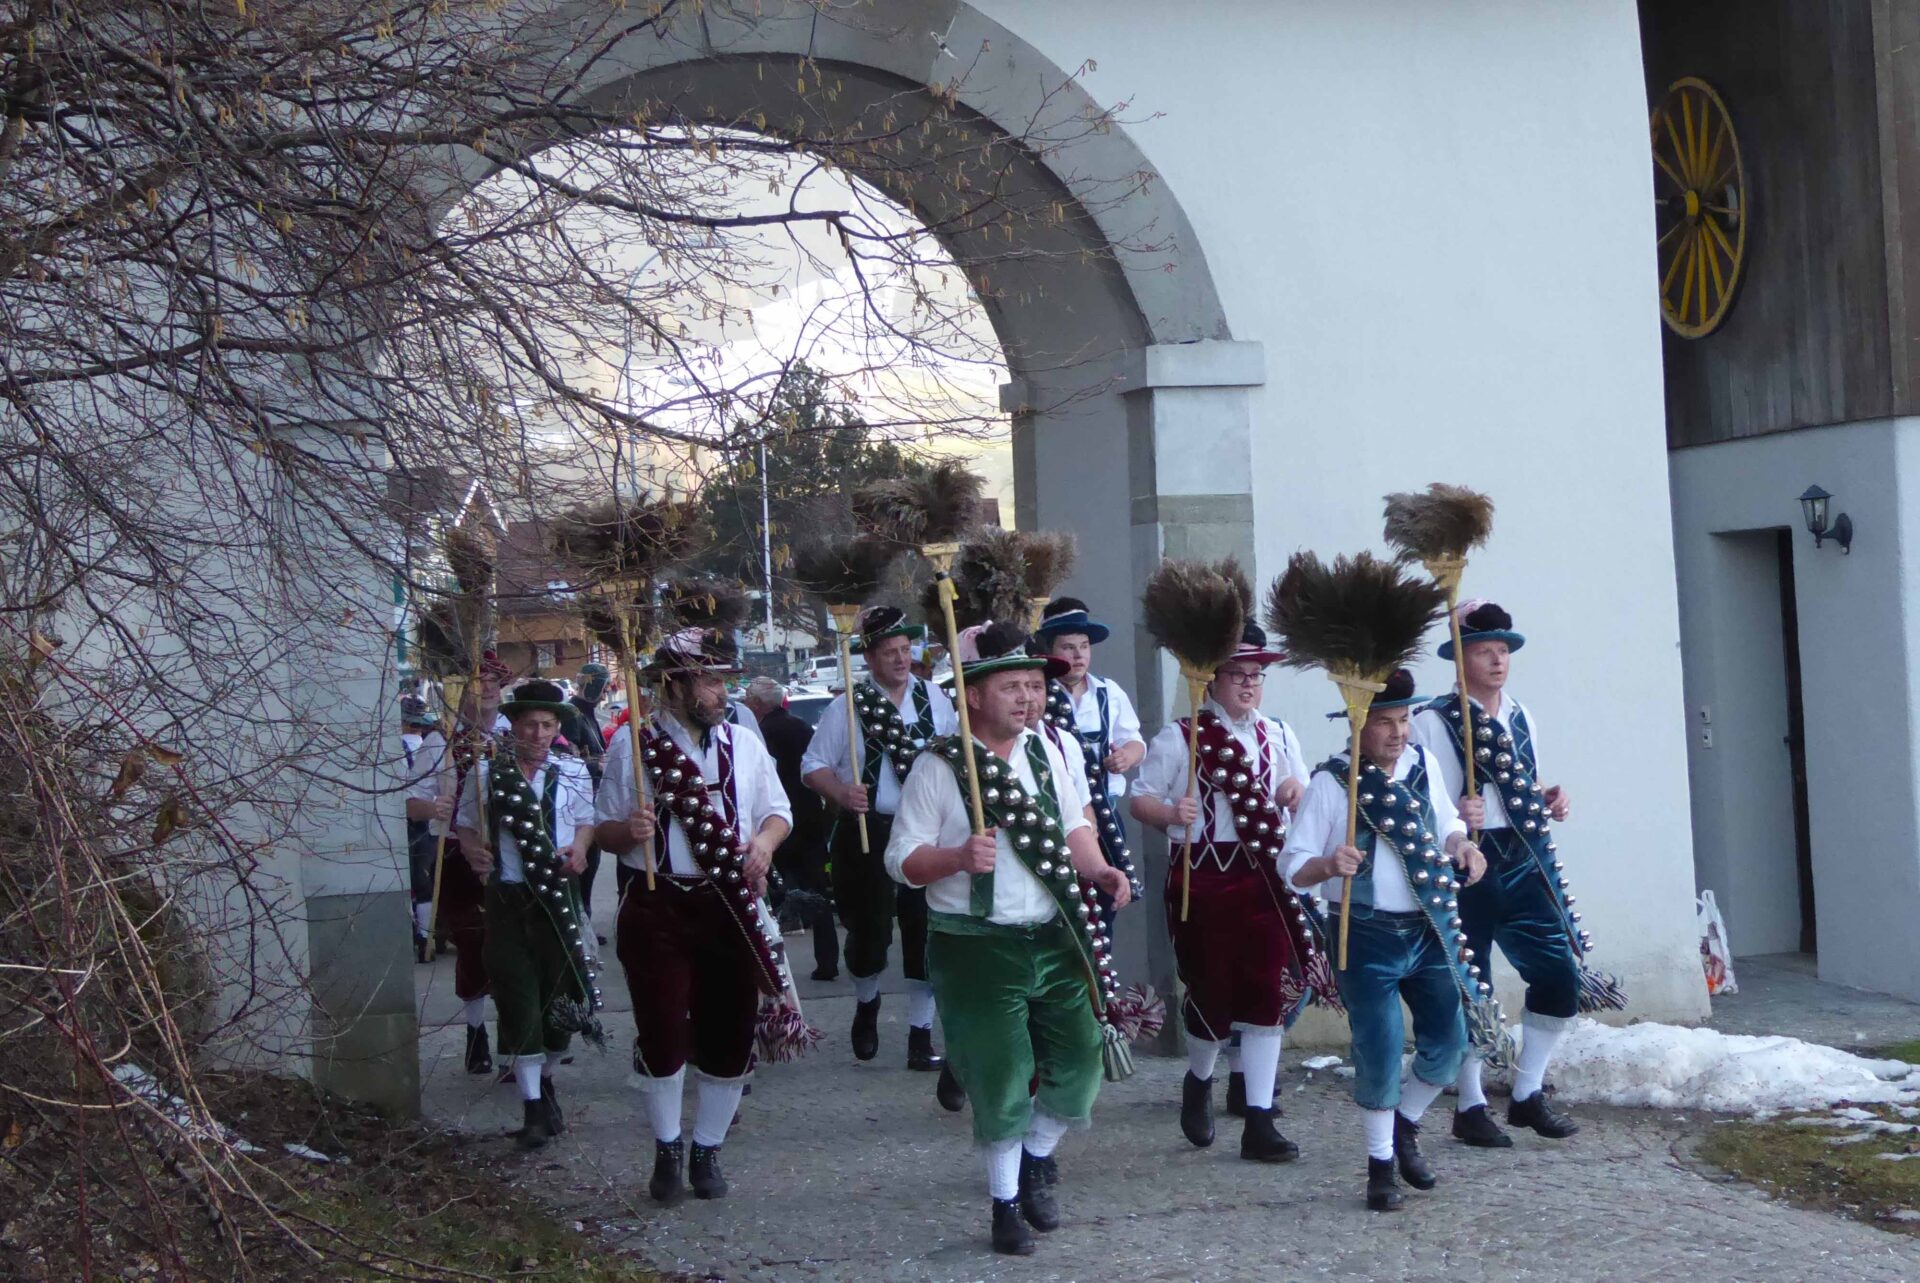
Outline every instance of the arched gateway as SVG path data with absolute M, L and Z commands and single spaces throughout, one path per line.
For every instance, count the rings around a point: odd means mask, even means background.
M 1218 475 L 1250 476 L 1249 389 L 1264 382 L 1261 346 L 1232 340 L 1214 282 L 1181 205 L 1119 125 L 1059 65 L 971 5 L 945 0 L 847 7 L 768 3 L 752 19 L 715 6 L 688 6 L 665 31 L 627 38 L 576 78 L 573 97 L 600 111 L 627 112 L 668 104 L 688 123 L 739 125 L 815 138 L 885 132 L 889 150 L 869 166 L 836 157 L 934 227 L 986 306 L 1013 377 L 1002 397 L 1013 423 L 1018 524 L 1075 532 L 1082 549 L 1074 586 L 1116 620 L 1133 617 L 1135 588 L 1163 555 L 1253 558 L 1253 502 L 1248 488 L 1218 492 Z M 396 963 L 367 931 L 336 933 L 309 933 L 320 1042 L 315 1075 L 338 1089 L 404 1107 L 417 1098 L 411 985 L 393 984 Z M 1171 686 L 1143 633 L 1119 629 L 1103 656 L 1106 670 L 1131 680 L 1149 722 L 1166 711 Z M 1152 906 L 1122 917 L 1118 943 L 1123 971 L 1167 989 L 1172 965 Z M 311 923 L 339 922 L 403 891 L 382 884 L 378 867 L 366 864 L 368 886 L 347 887 L 337 871 L 320 896 L 307 889 Z M 442 204 L 449 206 L 492 171 L 476 154 L 458 154 Z M 983 146 L 1000 183 L 992 217 L 982 217 L 974 183 Z

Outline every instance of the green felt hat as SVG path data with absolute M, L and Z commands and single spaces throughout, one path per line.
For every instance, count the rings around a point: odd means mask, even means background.
M 534 680 L 523 683 L 514 689 L 510 698 L 500 704 L 500 712 L 511 719 L 530 712 L 544 711 L 563 719 L 570 717 L 576 711 L 567 701 L 564 691 L 554 682 L 543 680 Z
M 886 605 L 868 607 L 859 615 L 857 636 L 849 643 L 852 653 L 862 653 L 869 647 L 891 637 L 904 636 L 914 643 L 922 640 L 926 633 L 925 626 L 908 622 L 904 611 L 897 607 Z

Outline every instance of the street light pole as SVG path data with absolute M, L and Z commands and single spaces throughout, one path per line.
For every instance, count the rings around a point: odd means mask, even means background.
M 774 594 L 771 555 L 769 484 L 768 473 L 768 453 L 764 437 L 759 446 L 759 466 L 762 506 L 762 545 L 765 589 L 766 647 L 772 650 L 774 643 Z

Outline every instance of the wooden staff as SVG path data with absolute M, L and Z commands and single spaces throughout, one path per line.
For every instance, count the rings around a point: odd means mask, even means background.
M 1189 769 L 1185 796 L 1193 797 L 1198 803 L 1198 720 L 1199 706 L 1207 685 L 1214 679 L 1211 671 L 1193 668 L 1182 662 L 1181 671 L 1186 682 L 1190 706 L 1188 741 L 1189 755 Z M 1192 861 L 1191 856 L 1194 832 L 1205 820 L 1204 814 L 1199 814 L 1193 824 L 1186 825 L 1181 851 L 1182 877 L 1181 921 L 1187 921 L 1189 916 Z
M 984 834 L 986 830 L 977 763 L 974 751 L 966 700 L 963 667 L 960 661 L 954 603 L 958 594 L 949 572 L 960 547 L 957 543 L 928 544 L 921 548 L 922 555 L 934 566 L 953 675 L 956 708 L 966 770 L 973 834 Z
M 829 604 L 827 608 L 834 624 L 838 646 L 841 676 L 844 683 L 850 757 L 855 783 L 863 782 L 862 735 L 854 698 L 851 668 L 851 637 L 857 626 L 860 606 L 855 604 Z M 870 853 L 869 831 L 865 812 L 857 812 L 856 817 L 862 855 Z
M 1346 846 L 1356 846 L 1358 832 L 1358 801 L 1361 770 L 1361 736 L 1374 696 L 1384 689 L 1384 682 L 1371 679 L 1352 670 L 1329 671 L 1330 676 L 1341 692 L 1350 726 L 1350 744 Z M 1337 960 L 1337 968 L 1344 971 L 1347 965 L 1347 948 L 1350 920 L 1352 877 L 1342 878 L 1342 898 L 1340 916 L 1340 937 Z
M 1466 565 L 1466 558 L 1427 558 L 1424 564 L 1435 583 L 1447 593 L 1447 606 L 1461 715 L 1464 769 L 1463 797 L 1470 798 L 1476 794 L 1475 750 L 1476 742 L 1467 683 L 1461 625 L 1456 613 L 1460 582 Z
M 623 678 L 627 688 L 628 712 L 627 728 L 629 739 L 633 787 L 641 809 L 648 810 L 653 805 L 648 788 L 642 755 L 641 719 L 638 704 L 640 690 L 636 660 L 636 639 L 632 622 L 627 612 L 616 607 L 622 642 L 620 658 Z M 641 843 L 646 888 L 650 893 L 656 889 L 656 866 L 653 842 Z

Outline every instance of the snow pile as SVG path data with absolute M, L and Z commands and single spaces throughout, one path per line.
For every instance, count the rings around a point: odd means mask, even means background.
M 1574 1022 L 1557 1050 L 1549 1076 L 1561 1101 L 1753 1114 L 1765 1111 L 1814 1109 L 1844 1101 L 1911 1104 L 1920 1101 L 1920 1069 L 1900 1061 L 1861 1058 L 1831 1047 L 1784 1036 L 1746 1036 L 1653 1023 L 1614 1027 L 1583 1018 Z

